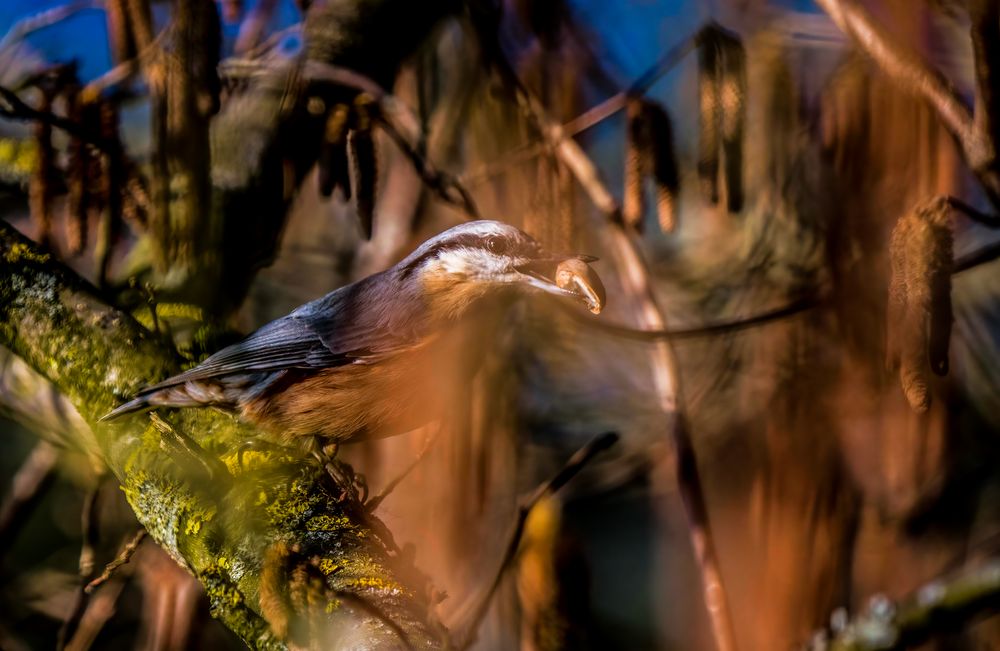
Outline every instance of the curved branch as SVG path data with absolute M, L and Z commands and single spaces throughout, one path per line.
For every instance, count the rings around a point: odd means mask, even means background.
M 871 57 L 887 75 L 906 89 L 923 97 L 933 106 L 947 127 L 967 150 L 976 140 L 971 111 L 943 76 L 920 59 L 917 53 L 897 42 L 873 17 L 863 6 L 854 0 L 817 0 L 817 4 L 828 14 L 841 31 L 853 39 L 856 45 Z
M 882 595 L 873 597 L 865 610 L 849 620 L 843 615 L 835 614 L 829 629 L 817 633 L 812 641 L 804 647 L 803 651 L 897 651 L 918 646 L 935 636 L 954 630 L 956 626 L 965 626 L 971 619 L 996 611 L 1000 606 L 1000 559 L 992 559 L 985 563 L 930 582 L 900 602 L 894 602 Z
M 996 129 L 995 100 L 993 93 L 983 87 L 998 73 L 989 70 L 996 57 L 995 45 L 984 47 L 981 41 L 995 30 L 995 26 L 984 29 L 980 18 L 989 16 L 989 12 L 979 12 L 979 2 L 974 3 L 973 37 L 977 71 L 977 103 L 975 115 L 944 75 L 922 60 L 918 53 L 897 40 L 856 0 L 817 0 L 817 4 L 829 15 L 838 28 L 852 39 L 857 47 L 871 57 L 877 65 L 897 86 L 926 100 L 958 143 L 965 159 L 994 205 L 1000 205 L 1000 173 L 997 166 L 997 145 L 991 133 Z
M 184 410 L 163 416 L 177 430 L 193 437 L 208 454 L 220 456 L 234 477 L 223 480 L 210 478 L 184 454 L 162 445 L 160 436 L 144 414 L 119 422 L 101 423 L 96 420 L 125 395 L 176 370 L 176 355 L 128 315 L 105 305 L 92 287 L 6 224 L 0 223 L 0 340 L 63 392 L 92 428 L 107 465 L 116 476 L 133 510 L 152 538 L 204 585 L 214 614 L 255 649 L 282 649 L 287 643 L 271 628 L 276 619 L 309 621 L 312 639 L 321 634 L 326 648 L 396 648 L 399 637 L 377 618 L 331 604 L 324 594 L 356 594 L 397 623 L 417 647 L 436 647 L 427 606 L 418 596 L 424 591 L 404 586 L 397 577 L 398 564 L 363 519 L 363 507 L 349 499 L 338 502 L 335 488 L 327 487 L 323 471 L 301 461 L 270 453 L 248 453 L 241 465 L 236 459 L 239 448 L 257 433 L 212 410 Z M 266 551 L 276 545 L 294 544 L 323 571 L 324 588 L 301 587 L 309 597 L 274 601 L 288 586 L 267 584 L 266 576 L 286 573 L 267 572 Z

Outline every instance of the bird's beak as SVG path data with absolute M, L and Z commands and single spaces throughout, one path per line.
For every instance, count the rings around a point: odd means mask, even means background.
M 551 294 L 567 297 L 584 303 L 593 314 L 600 314 L 606 302 L 606 293 L 600 278 L 588 263 L 596 261 L 596 257 L 584 255 L 560 255 L 537 258 L 516 267 L 519 277 L 518 281 Z

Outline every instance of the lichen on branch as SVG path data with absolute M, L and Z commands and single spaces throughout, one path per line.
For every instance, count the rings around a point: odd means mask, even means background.
M 169 444 L 145 414 L 103 424 L 96 420 L 124 396 L 177 370 L 177 354 L 130 316 L 104 304 L 94 288 L 6 224 L 0 223 L 0 340 L 65 394 L 92 428 L 107 465 L 118 480 L 139 521 L 165 550 L 199 579 L 208 594 L 213 614 L 256 649 L 276 649 L 320 643 L 327 649 L 400 648 L 400 635 L 387 620 L 399 627 L 416 649 L 438 647 L 434 621 L 412 568 L 405 568 L 370 527 L 362 507 L 350 494 L 343 500 L 322 470 L 288 453 L 254 451 L 240 455 L 241 446 L 261 435 L 212 410 L 185 410 L 161 415 L 171 428 L 194 440 L 206 456 L 223 461 L 226 471 L 211 473 L 190 453 Z M 296 577 L 302 564 L 316 569 L 300 584 L 270 585 L 261 577 Z M 289 559 L 268 550 L 294 548 L 296 567 L 266 568 L 268 557 Z M 277 619 L 286 622 L 278 635 L 272 625 Z

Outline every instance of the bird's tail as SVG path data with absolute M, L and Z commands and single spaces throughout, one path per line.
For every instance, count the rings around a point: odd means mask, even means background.
M 140 395 L 110 411 L 99 419 L 99 422 L 106 422 L 120 417 L 124 415 L 149 409 L 154 406 L 149 399 L 151 394 L 140 394 Z
M 237 382 L 228 386 L 219 382 L 206 382 L 190 381 L 175 383 L 175 378 L 159 384 L 148 387 L 139 392 L 134 398 L 114 409 L 99 419 L 101 423 L 128 414 L 160 407 L 176 408 L 214 406 L 226 409 L 235 409 L 239 402 L 239 397 L 243 393 L 244 383 Z

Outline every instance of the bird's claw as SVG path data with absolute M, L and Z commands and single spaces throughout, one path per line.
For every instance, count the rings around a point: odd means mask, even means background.
M 366 478 L 360 473 L 355 472 L 350 464 L 336 458 L 337 449 L 335 445 L 313 451 L 313 455 L 330 478 L 336 488 L 340 491 L 337 500 L 338 504 L 349 498 L 364 503 L 368 498 L 368 490 Z

